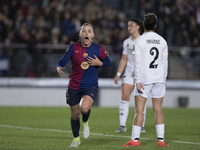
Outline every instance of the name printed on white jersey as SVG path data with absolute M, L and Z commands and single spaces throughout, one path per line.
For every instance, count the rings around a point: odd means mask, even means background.
M 148 39 L 146 40 L 147 44 L 160 44 L 160 40 L 150 39 Z

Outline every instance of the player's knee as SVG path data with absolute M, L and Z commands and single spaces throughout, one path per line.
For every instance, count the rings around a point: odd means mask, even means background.
M 159 114 L 162 113 L 162 108 L 158 108 L 154 107 L 153 109 L 155 114 Z
M 81 107 L 81 113 L 86 114 L 88 113 L 89 109 L 90 108 L 85 107 Z
M 138 116 L 143 116 L 143 111 L 140 109 L 135 109 L 135 114 Z
M 73 112 L 72 111 L 71 116 L 73 120 L 78 120 L 80 117 L 81 113 L 79 112 Z
M 130 95 L 126 93 L 127 94 L 123 93 L 122 94 L 122 100 L 127 101 L 129 101 L 130 97 Z
M 129 101 L 129 96 L 122 96 L 122 100 L 125 101 Z

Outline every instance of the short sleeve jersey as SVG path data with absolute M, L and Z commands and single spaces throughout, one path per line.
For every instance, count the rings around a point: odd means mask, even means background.
M 134 45 L 134 41 L 131 40 L 131 37 L 130 37 L 126 39 L 123 44 L 123 54 L 128 56 L 127 64 L 126 65 L 125 72 L 126 76 L 131 77 L 132 77 L 132 73 L 134 70 L 134 66 L 133 62 L 134 64 L 132 57 L 132 53 Z
M 140 82 L 144 84 L 159 83 L 165 83 L 167 74 L 168 60 L 168 49 L 167 42 L 161 36 L 154 32 L 148 32 L 146 33 L 145 33 L 135 40 L 135 46 L 134 44 L 135 50 L 134 48 L 133 54 L 135 54 L 135 77 L 136 83 Z
M 95 59 L 94 55 L 101 60 L 104 60 L 102 59 L 106 58 L 107 54 L 105 50 L 102 46 L 95 43 L 91 43 L 93 44 L 89 47 L 82 47 L 80 41 L 76 43 L 71 45 L 67 51 L 65 52 L 64 57 L 66 57 L 69 59 L 71 59 L 72 65 L 72 73 L 71 73 L 69 82 L 68 87 L 73 89 L 75 90 L 79 90 L 83 88 L 89 88 L 93 86 L 98 86 L 98 66 L 89 66 L 89 64 L 87 62 L 87 57 L 89 56 Z

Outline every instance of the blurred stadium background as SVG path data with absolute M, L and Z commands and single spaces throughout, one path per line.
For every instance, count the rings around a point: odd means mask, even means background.
M 100 93 L 96 105 L 100 105 L 100 100 L 105 99 L 116 99 L 120 100 L 120 85 L 113 85 L 113 79 L 116 74 L 123 49 L 122 45 L 124 40 L 129 36 L 127 30 L 127 23 L 130 18 L 137 18 L 143 21 L 143 15 L 148 12 L 154 12 L 158 17 L 158 24 L 156 32 L 163 36 L 167 41 L 169 46 L 169 72 L 167 85 L 171 93 L 167 93 L 167 98 L 172 100 L 171 104 L 163 106 L 172 107 L 183 106 L 200 107 L 198 100 L 200 96 L 200 84 L 198 80 L 200 79 L 200 0 L 0 0 L 0 88 L 2 97 L 0 101 L 0 105 L 37 105 L 30 102 L 34 101 L 34 96 L 38 96 L 37 99 L 40 99 L 39 105 L 48 105 L 48 101 L 42 101 L 41 99 L 60 99 L 64 104 L 65 93 L 65 89 L 67 85 L 67 78 L 69 77 L 71 68 L 70 63 L 68 63 L 65 72 L 65 79 L 59 79 L 56 70 L 56 64 L 63 54 L 69 45 L 69 41 L 77 41 L 80 26 L 85 22 L 91 23 L 94 27 L 95 36 L 99 43 L 104 46 L 111 60 L 111 65 L 103 69 L 99 69 L 100 87 Z M 113 91 L 113 97 L 105 97 L 108 93 L 102 92 L 103 88 L 112 93 Z M 118 103 L 112 101 L 113 106 L 118 106 Z M 33 99 L 32 101 L 28 95 L 32 95 Z M 193 101 L 192 106 L 188 101 Z M 50 105 L 56 105 L 56 103 L 51 103 Z M 63 97 L 56 97 L 63 94 Z M 48 93 L 52 90 L 52 95 Z

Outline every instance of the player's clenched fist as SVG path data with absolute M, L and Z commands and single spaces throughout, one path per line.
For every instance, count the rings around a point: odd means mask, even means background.
M 58 66 L 57 68 L 57 72 L 60 77 L 62 77 L 62 74 L 64 74 L 64 71 L 62 71 L 66 68 L 64 67 Z

